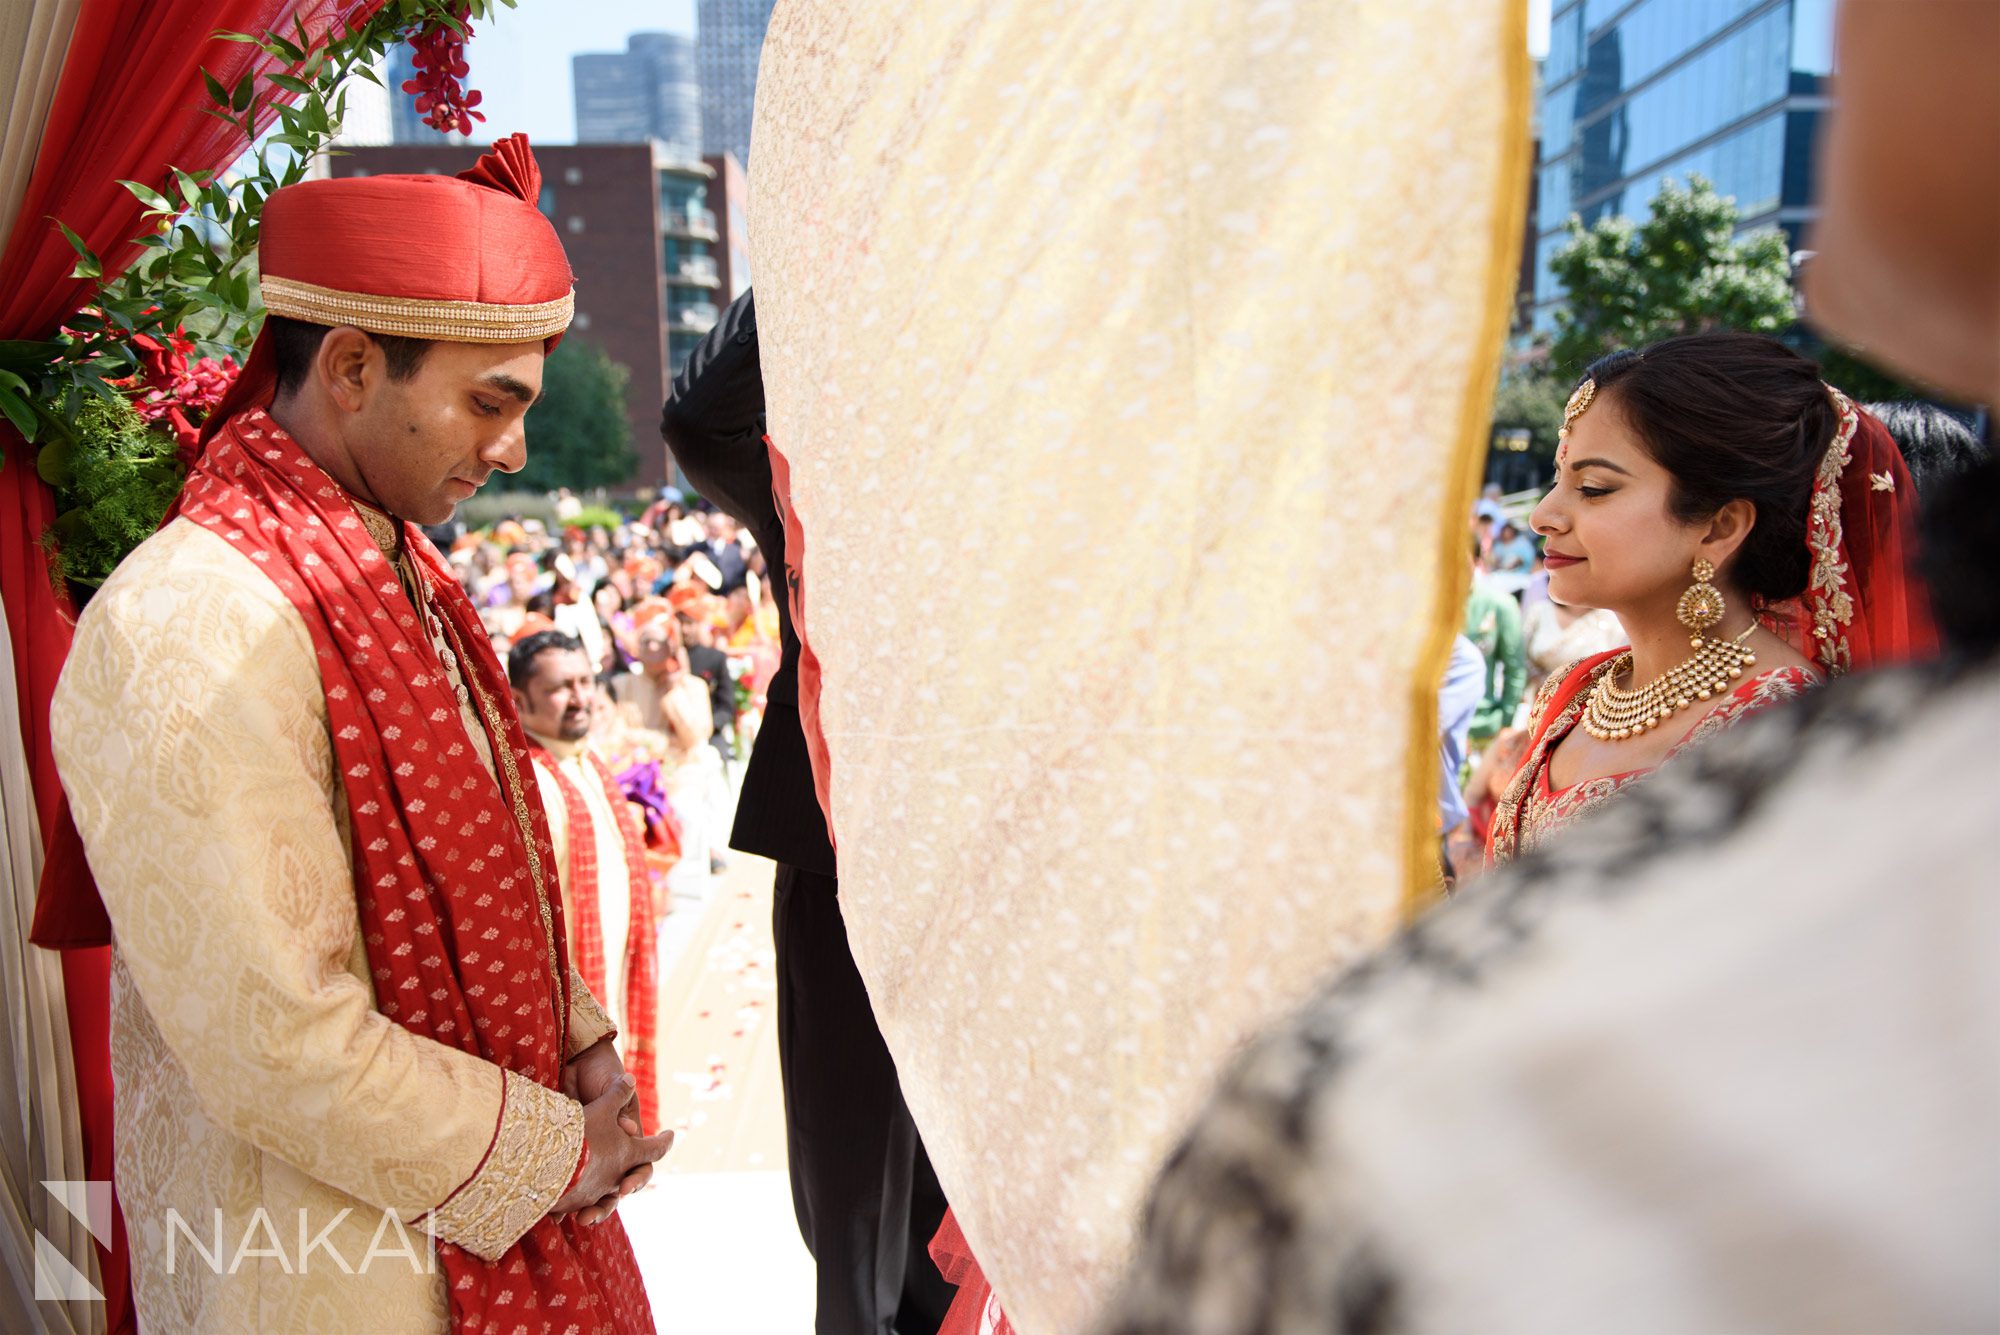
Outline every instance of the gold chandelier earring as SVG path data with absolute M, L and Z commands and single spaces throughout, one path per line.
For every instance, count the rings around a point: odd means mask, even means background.
M 1676 713 L 1726 692 L 1756 658 L 1744 644 L 1755 628 L 1755 621 L 1733 640 L 1713 640 L 1704 632 L 1721 621 L 1727 606 L 1720 589 L 1712 583 L 1716 568 L 1704 557 L 1694 561 L 1692 585 L 1682 594 L 1676 609 L 1679 621 L 1690 629 L 1693 655 L 1645 686 L 1626 691 L 1614 683 L 1634 665 L 1629 651 L 1612 662 L 1596 681 L 1587 700 L 1583 721 L 1586 731 L 1597 740 L 1618 741 L 1645 734 Z
M 1721 592 L 1712 582 L 1715 572 L 1712 563 L 1705 558 L 1697 558 L 1692 570 L 1693 582 L 1680 598 L 1676 608 L 1678 620 L 1693 632 L 1690 646 L 1700 649 L 1705 638 L 1703 632 L 1720 621 L 1726 610 L 1726 604 Z

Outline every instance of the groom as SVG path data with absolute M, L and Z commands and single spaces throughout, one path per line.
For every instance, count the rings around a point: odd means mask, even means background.
M 632 1093 L 606 1015 L 567 962 L 556 863 L 508 685 L 474 610 L 416 526 L 443 521 L 495 471 L 516 472 L 526 459 L 523 419 L 572 312 L 571 273 L 555 231 L 536 209 L 540 175 L 524 138 L 511 137 L 459 179 L 407 175 L 305 183 L 269 196 L 258 259 L 268 320 L 230 397 L 211 419 L 174 517 L 122 564 L 83 615 L 51 712 L 57 762 L 112 929 L 117 1181 L 133 1236 L 135 1303 L 145 1329 L 416 1332 L 566 1328 L 650 1332 L 651 1318 L 632 1251 L 609 1210 L 648 1175 L 670 1141 L 631 1134 Z

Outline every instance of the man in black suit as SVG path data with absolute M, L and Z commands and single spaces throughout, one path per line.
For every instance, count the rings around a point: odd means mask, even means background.
M 705 520 L 707 536 L 699 549 L 710 557 L 721 576 L 720 590 L 724 591 L 744 583 L 748 567 L 747 558 L 736 532 L 737 520 L 724 510 L 719 509 L 709 513 Z
M 839 904 L 834 854 L 816 794 L 798 709 L 798 649 L 787 586 L 779 591 L 782 663 L 769 685 L 764 720 L 744 777 L 730 846 L 777 862 L 773 924 L 777 957 L 779 1052 L 787 1119 L 788 1155 L 796 1215 L 817 1267 L 818 1335 L 934 1335 L 953 1294 L 927 1254 L 946 1204 L 902 1095 L 895 1070 L 850 952 Z M 663 409 L 662 436 L 697 491 L 751 530 L 773 577 L 788 581 L 784 528 L 765 439 L 764 401 L 752 296 L 746 291 L 690 356 Z

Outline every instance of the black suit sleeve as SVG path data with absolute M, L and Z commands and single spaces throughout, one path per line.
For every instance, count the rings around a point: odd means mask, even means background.
M 772 494 L 772 477 L 765 436 L 765 408 L 752 291 L 747 291 L 727 308 L 715 327 L 691 353 L 663 407 L 661 433 L 674 458 L 696 491 L 761 537 L 781 523 Z

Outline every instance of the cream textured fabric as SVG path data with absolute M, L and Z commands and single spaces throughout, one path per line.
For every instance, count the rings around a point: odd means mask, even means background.
M 54 1202 L 42 1182 L 82 1181 L 87 1177 L 60 956 L 30 945 L 28 937 L 43 858 L 35 800 L 21 728 L 11 640 L 0 632 L 0 905 L 0 1006 L 11 1022 L 0 1032 L 0 1072 L 7 1073 L 5 1113 L 0 1113 L 0 1172 L 4 1172 L 5 1194 L 0 1200 L 0 1246 L 7 1282 L 0 1285 L 0 1330 L 96 1331 L 104 1328 L 104 1305 L 88 1300 L 65 1304 L 36 1301 L 37 1234 L 95 1287 L 100 1283 L 96 1252 L 86 1226 Z
M 6 1173 L 5 1221 L 0 1226 L 9 1282 L 0 1296 L 0 1329 L 98 1330 L 103 1328 L 103 1305 L 36 1303 L 34 1270 L 38 1233 L 94 1285 L 99 1277 L 95 1250 L 85 1226 L 51 1202 L 43 1181 L 80 1181 L 86 1177 L 59 957 L 31 946 L 27 939 L 43 856 L 15 691 L 11 644 L 0 644 L 5 673 L 0 674 L 0 893 L 5 899 L 4 929 L 0 929 L 0 1007 L 14 1020 L 7 1037 L 0 1040 L 0 1069 L 12 1075 L 8 1112 L 0 1117 L 0 1139 Z M 0 7 L 0 245 L 4 245 L 26 190 L 81 0 L 11 0 Z
M 312 644 L 300 615 L 248 558 L 202 527 L 178 519 L 130 555 L 85 611 L 51 710 L 58 765 L 114 928 L 112 1024 L 118 1183 L 131 1241 L 139 1321 L 147 1330 L 439 1331 L 447 1319 L 442 1276 L 379 1257 L 351 1276 L 326 1248 L 357 1270 L 372 1247 L 393 1253 L 404 1245 L 383 1212 L 414 1222 L 434 1208 L 438 1235 L 490 1257 L 508 1245 L 564 1191 L 581 1151 L 582 1108 L 566 1097 L 390 1023 L 375 1008 L 355 907 L 347 830 Z M 579 997 L 572 1051 L 605 1031 L 602 1010 Z M 222 1236 L 221 1274 L 197 1253 Z
M 29 182 L 82 0 L 10 0 L 0 7 L 0 246 L 4 244 L 12 229 Z
M 773 14 L 760 74 L 750 220 L 770 429 L 791 467 L 806 633 L 821 661 L 843 908 L 855 955 L 941 1181 L 1011 1318 L 1029 1335 L 1078 1329 L 1127 1253 L 1144 1184 L 1230 1050 L 1331 966 L 1383 938 L 1404 911 L 1435 816 L 1435 689 L 1463 592 L 1464 520 L 1518 248 L 1526 169 L 1524 15 L 1512 0 L 980 0 L 885 6 L 790 0 Z

